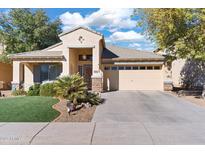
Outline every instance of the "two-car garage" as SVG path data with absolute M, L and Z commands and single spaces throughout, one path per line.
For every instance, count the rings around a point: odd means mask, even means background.
M 116 66 L 112 65 L 114 66 L 105 66 L 104 69 L 104 89 L 107 90 L 163 90 L 163 76 L 162 67 L 160 66 Z
M 102 59 L 103 83 L 103 87 L 105 91 L 120 90 L 163 90 L 164 88 L 163 70 L 164 64 L 164 57 L 160 55 L 158 55 L 151 51 L 142 51 L 120 47 L 113 46 L 111 45 L 112 46 L 107 46 L 103 51 L 102 55 Z

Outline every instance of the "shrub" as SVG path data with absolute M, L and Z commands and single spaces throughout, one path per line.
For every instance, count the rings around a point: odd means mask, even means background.
M 40 92 L 40 84 L 35 84 L 29 88 L 27 95 L 30 96 L 39 96 Z
M 99 95 L 99 94 L 94 93 L 92 92 L 88 92 L 86 96 L 87 102 L 88 102 L 92 105 L 99 105 L 102 101 Z
M 12 91 L 12 95 L 15 96 L 27 95 L 27 92 L 22 89 L 18 89 L 20 90 L 16 90 Z
M 56 95 L 63 98 L 68 99 L 75 105 L 79 104 L 78 100 L 81 99 L 85 98 L 87 90 L 87 87 L 85 82 L 84 81 L 83 77 L 80 76 L 79 73 L 69 76 L 65 76 L 65 77 L 58 78 L 54 85 L 54 89 L 56 90 Z
M 83 101 L 83 103 L 87 103 L 87 102 L 91 104 L 92 105 L 100 105 L 98 104 L 102 103 L 102 101 L 99 95 L 100 94 L 98 94 L 91 92 L 87 92 L 85 98 L 77 100 L 82 103 Z
M 51 97 L 55 96 L 54 84 L 52 83 L 45 83 L 46 84 L 42 84 L 40 87 L 40 96 L 51 96 Z

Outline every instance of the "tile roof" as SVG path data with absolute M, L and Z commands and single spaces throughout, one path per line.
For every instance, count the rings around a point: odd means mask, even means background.
M 62 51 L 54 51 L 40 50 L 36 50 L 38 51 L 34 51 L 21 53 L 11 55 L 9 56 L 13 59 L 18 58 L 63 58 Z
M 63 58 L 63 56 L 62 51 L 48 51 L 51 49 L 56 47 L 63 44 L 61 43 L 63 42 L 58 42 L 60 43 L 57 43 L 42 50 L 39 50 L 26 52 L 14 54 L 9 55 L 9 56 L 11 59 L 20 58 Z
M 164 60 L 164 57 L 153 52 L 149 51 L 142 51 L 126 48 L 110 45 L 109 46 L 107 45 L 104 49 L 102 53 L 102 58 L 106 60 L 112 60 L 135 61 L 147 61 L 152 60 L 157 61 L 155 60 L 162 61 Z M 53 45 L 45 49 L 41 50 L 27 52 L 15 54 L 10 55 L 11 59 L 22 58 L 63 58 L 63 52 L 61 51 L 54 51 L 50 50 L 60 45 L 62 45 L 62 41 L 58 43 Z
M 102 58 L 107 59 L 114 59 L 112 60 L 117 59 L 115 60 L 120 59 L 153 59 L 164 60 L 164 57 L 160 55 L 158 55 L 154 53 L 151 51 L 142 51 L 126 48 L 115 46 L 106 46 L 103 51 L 102 56 Z

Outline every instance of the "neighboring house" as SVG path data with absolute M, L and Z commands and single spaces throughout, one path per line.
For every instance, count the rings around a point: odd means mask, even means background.
M 50 80 L 54 80 L 59 76 L 64 76 L 79 72 L 84 78 L 88 85 L 88 87 L 94 91 L 98 92 L 110 90 L 164 90 L 164 57 L 153 53 L 153 52 L 140 51 L 114 46 L 106 46 L 103 35 L 95 31 L 83 27 L 79 27 L 63 33 L 59 35 L 61 42 L 42 50 L 22 53 L 11 55 L 13 62 L 13 78 L 12 85 L 13 89 L 17 88 L 22 84 L 26 90 L 35 83 L 41 83 Z
M 165 68 L 170 67 L 170 73 L 169 71 L 170 77 L 170 78 L 172 81 L 174 87 L 183 88 L 193 88 L 202 89 L 204 84 L 205 84 L 205 62 L 195 60 L 177 59 L 173 61 L 170 66 L 165 65 Z M 153 52 L 159 55 L 162 55 L 166 57 L 169 53 L 167 53 L 161 50 L 156 50 Z
M 0 90 L 5 89 L 10 89 L 11 85 L 12 77 L 12 66 L 11 64 L 7 64 L 0 62 Z M 0 56 L 4 51 L 4 47 L 2 43 L 0 43 Z

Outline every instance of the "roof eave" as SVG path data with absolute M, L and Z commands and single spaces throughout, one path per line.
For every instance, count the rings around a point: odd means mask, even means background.
M 15 57 L 17 56 L 13 57 L 12 56 L 11 60 L 34 60 L 39 59 L 37 60 L 42 59 L 43 60 L 44 59 L 51 60 L 55 59 L 62 60 L 64 59 L 64 56 L 32 56 L 28 57 L 22 56 Z
M 57 36 L 61 37 L 72 32 L 77 30 L 81 28 L 83 29 L 91 32 L 98 35 L 102 36 L 104 35 L 100 33 L 85 27 L 79 26 L 81 27 L 77 27 L 65 32 L 63 32 Z
M 166 59 L 164 58 L 110 58 L 112 59 L 108 58 L 104 58 L 101 60 L 106 61 L 126 61 L 124 62 L 129 61 L 131 62 L 136 61 L 163 61 Z

